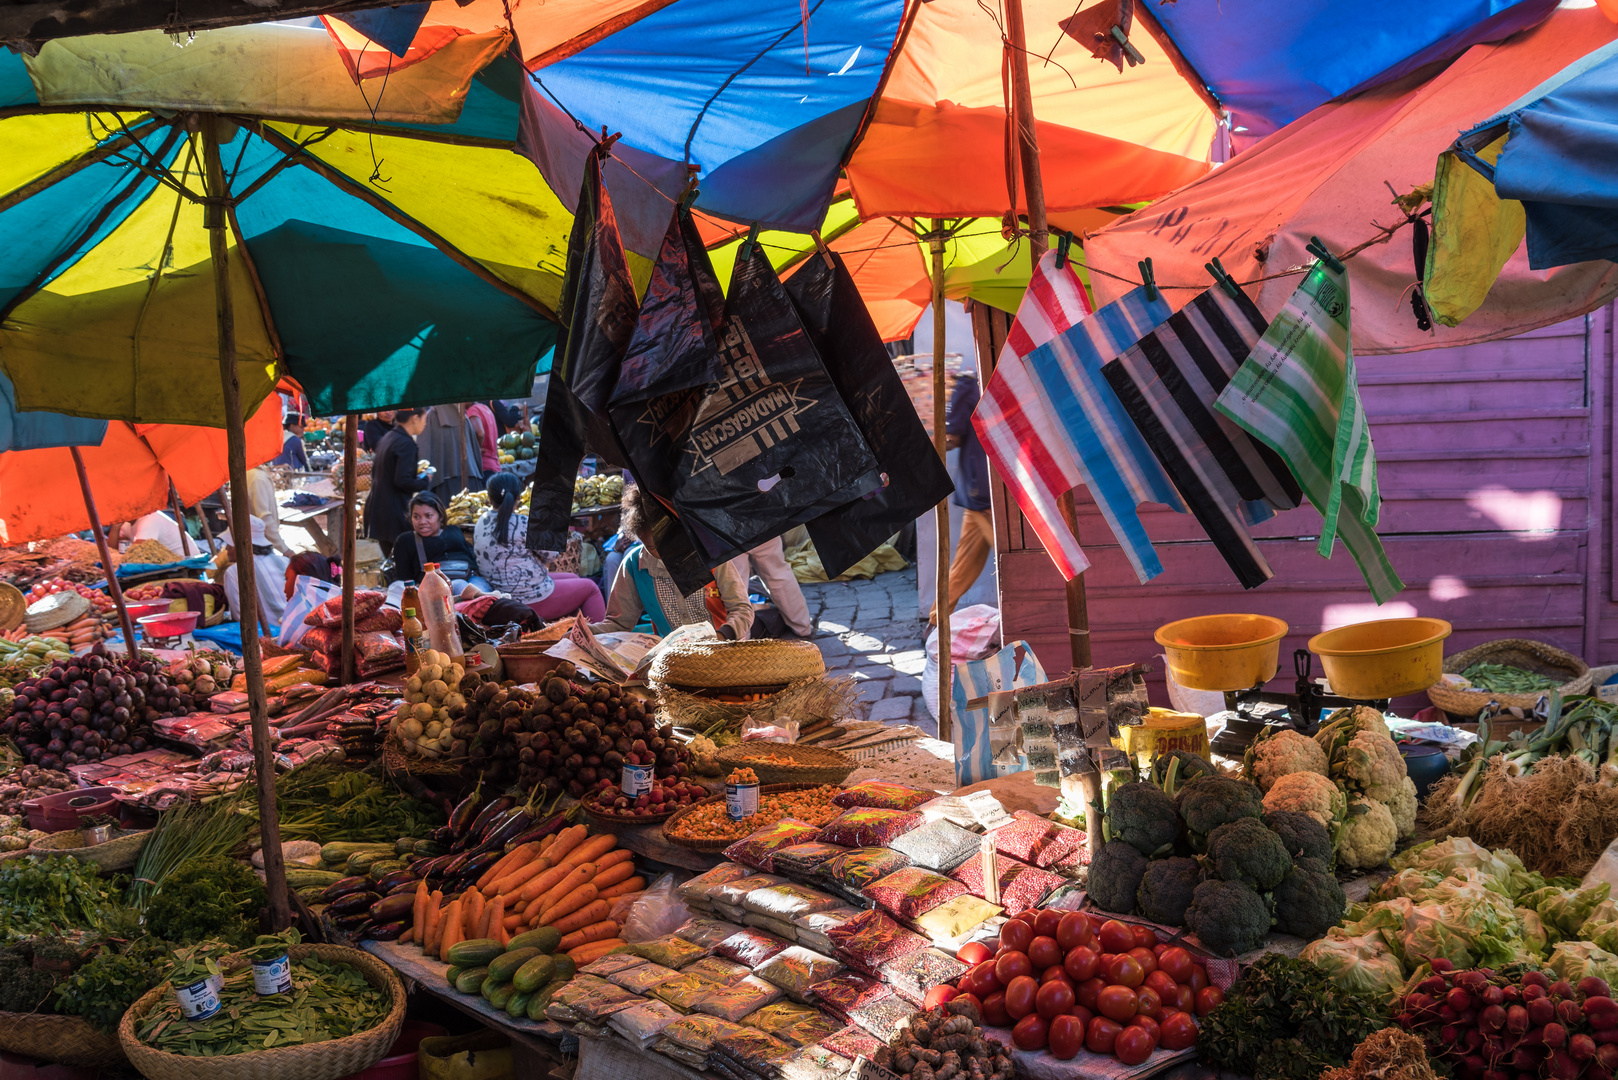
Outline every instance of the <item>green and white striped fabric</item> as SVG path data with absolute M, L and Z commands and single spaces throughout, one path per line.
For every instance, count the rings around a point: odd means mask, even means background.
M 1214 408 L 1278 453 L 1324 520 L 1317 552 L 1329 558 L 1335 540 L 1340 538 L 1358 565 L 1376 602 L 1383 603 L 1404 589 L 1375 531 L 1380 505 L 1374 451 L 1360 399 L 1350 345 L 1349 284 L 1346 276 L 1317 262 L 1216 401 Z

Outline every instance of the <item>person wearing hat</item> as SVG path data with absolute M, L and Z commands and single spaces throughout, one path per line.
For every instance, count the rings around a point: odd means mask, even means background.
M 278 627 L 286 608 L 285 584 L 288 561 L 269 543 L 262 519 L 254 517 L 251 521 L 252 556 L 255 570 L 255 590 L 266 621 L 272 627 Z M 244 609 L 239 597 L 238 580 L 238 562 L 246 553 L 238 548 L 231 533 L 227 531 L 222 538 L 224 546 L 222 556 L 226 562 L 220 582 L 225 592 L 228 609 L 238 621 L 255 618 L 256 611 Z
M 309 466 L 304 439 L 304 434 L 307 418 L 298 411 L 288 411 L 283 419 L 284 439 L 281 453 L 271 461 L 272 465 L 283 466 L 302 471 L 309 471 Z

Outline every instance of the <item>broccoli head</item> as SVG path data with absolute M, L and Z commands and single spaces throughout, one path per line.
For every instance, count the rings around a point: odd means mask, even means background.
M 1186 927 L 1196 934 L 1205 948 L 1218 955 L 1231 956 L 1250 951 L 1260 944 L 1272 925 L 1270 910 L 1263 899 L 1253 890 L 1241 883 L 1216 880 L 1209 880 L 1197 885 L 1193 893 L 1192 904 L 1186 913 Z
M 1136 895 L 1148 866 L 1146 857 L 1130 845 L 1121 841 L 1114 841 L 1104 845 L 1093 857 L 1088 872 L 1087 892 L 1090 899 L 1103 910 L 1126 914 L 1134 911 Z
M 1319 860 L 1328 867 L 1334 857 L 1330 834 L 1320 822 L 1310 815 L 1295 811 L 1268 811 L 1261 819 L 1266 826 L 1279 837 L 1294 859 L 1306 857 Z
M 1183 926 L 1186 909 L 1190 906 L 1194 889 L 1202 879 L 1201 869 L 1196 859 L 1177 857 L 1155 860 L 1147 866 L 1136 896 L 1139 913 L 1151 921 L 1170 926 Z
M 1219 776 L 1218 770 L 1202 756 L 1183 750 L 1175 750 L 1159 755 L 1154 761 L 1151 776 L 1152 782 L 1163 789 L 1170 797 L 1174 796 L 1180 787 L 1199 776 Z M 1172 767 L 1177 764 L 1173 777 L 1169 776 Z
M 1179 833 L 1180 823 L 1172 800 L 1152 783 L 1134 782 L 1114 787 L 1109 794 L 1105 818 L 1109 839 L 1128 843 L 1143 855 L 1163 854 L 1170 850 Z
M 1323 864 L 1317 859 L 1302 859 L 1275 889 L 1273 894 L 1277 930 L 1311 940 L 1322 937 L 1330 927 L 1337 925 L 1347 906 L 1346 896 L 1336 878 L 1324 870 Z
M 1185 824 L 1193 849 L 1204 850 L 1208 835 L 1219 826 L 1245 818 L 1258 819 L 1262 813 L 1262 795 L 1257 787 L 1245 781 L 1221 777 L 1200 777 L 1181 789 L 1176 801 L 1177 808 Z
M 1208 863 L 1216 877 L 1226 881 L 1240 881 L 1261 892 L 1266 892 L 1276 887 L 1292 869 L 1292 857 L 1282 840 L 1258 819 L 1244 818 L 1217 827 L 1208 838 Z

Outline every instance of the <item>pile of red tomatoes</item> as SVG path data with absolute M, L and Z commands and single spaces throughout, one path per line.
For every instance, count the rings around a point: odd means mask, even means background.
M 1205 1015 L 1223 1001 L 1223 992 L 1210 984 L 1205 966 L 1183 948 L 1160 942 L 1153 929 L 1112 920 L 1101 922 L 1082 912 L 1031 910 L 1005 923 L 996 953 L 980 941 L 966 944 L 956 957 L 970 966 L 951 997 L 971 997 L 987 1025 L 1012 1027 L 1012 1042 L 1023 1051 L 1044 1049 L 1059 1060 L 1073 1059 L 1082 1047 L 1096 1054 L 1111 1054 L 1128 1066 L 1143 1063 L 1158 1047 L 1173 1051 L 1195 1046 L 1197 1035 L 1195 1016 Z

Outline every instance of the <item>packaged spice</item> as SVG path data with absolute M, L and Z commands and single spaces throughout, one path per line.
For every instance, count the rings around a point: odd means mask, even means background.
M 699 1051 L 705 1059 L 717 1038 L 744 1032 L 743 1026 L 716 1017 L 694 1014 L 682 1018 L 662 1029 L 662 1037 L 690 1050 Z
M 774 870 L 774 853 L 779 849 L 815 840 L 819 830 L 813 825 L 791 818 L 786 818 L 761 828 L 727 847 L 724 852 L 727 858 L 756 868 L 770 874 Z
M 949 821 L 940 819 L 923 825 L 896 839 L 892 844 L 892 849 L 906 855 L 912 864 L 940 873 L 947 873 L 980 851 L 980 837 Z
M 825 954 L 830 954 L 834 947 L 826 932 L 832 927 L 842 924 L 859 913 L 859 909 L 845 905 L 820 912 L 815 912 L 794 918 L 793 924 L 797 930 L 796 941 L 800 944 Z
M 848 787 L 832 799 L 834 804 L 844 808 L 865 807 L 902 811 L 910 811 L 935 798 L 937 793 L 907 787 L 881 780 L 867 780 Z
M 717 886 L 708 892 L 715 913 L 735 923 L 742 923 L 745 913 L 744 901 L 747 895 L 754 890 L 785 884 L 787 879 L 774 875 L 756 873 L 749 877 L 734 880 Z
M 749 911 L 765 916 L 789 921 L 797 916 L 839 906 L 839 901 L 831 895 L 799 884 L 789 882 L 783 884 L 753 891 L 744 900 L 744 907 Z
M 1051 891 L 1067 883 L 1060 876 L 1031 867 L 1014 859 L 996 855 L 996 866 L 999 879 L 1000 903 L 1008 916 L 1014 916 L 1037 905 Z M 982 860 L 974 858 L 967 860 L 949 876 L 967 887 L 968 891 L 980 897 L 984 895 L 982 868 Z
M 748 1026 L 790 1042 L 784 1034 L 806 1018 L 820 1015 L 819 1010 L 807 1005 L 784 1001 L 778 1001 L 762 1007 L 744 1017 L 740 1022 Z
M 744 917 L 745 924 L 760 929 L 791 942 L 796 942 L 797 930 L 794 924 L 748 911 Z
M 655 1001 L 644 1001 L 612 1014 L 608 1022 L 610 1027 L 635 1045 L 644 1049 L 657 1039 L 664 1028 L 679 1020 L 682 1016 L 664 1002 Z
M 846 970 L 840 974 L 810 987 L 813 1000 L 825 1008 L 846 1018 L 854 1006 L 863 1002 L 890 994 L 891 990 L 875 978 L 852 970 Z
M 683 1012 L 693 1011 L 697 1002 L 707 994 L 725 985 L 714 979 L 694 974 L 682 973 L 675 978 L 661 984 L 653 992 L 653 996 Z
M 812 1045 L 840 1030 L 845 1025 L 842 1020 L 817 1009 L 813 1015 L 806 1016 L 781 1036 L 784 1041 L 805 1047 Z
M 722 1080 L 770 1080 L 770 1077 L 762 1076 L 754 1073 L 719 1057 L 717 1053 L 711 1053 L 709 1059 L 708 1070 L 716 1075 Z
M 955 952 L 976 928 L 1001 913 L 1003 909 L 967 892 L 910 920 L 915 929 L 928 938 L 934 945 Z
M 873 901 L 897 919 L 908 920 L 966 892 L 966 887 L 958 882 L 928 870 L 913 866 L 901 869 L 866 886 L 862 891 L 864 896 Z
M 1051 867 L 1078 850 L 1087 848 L 1087 838 L 1084 832 L 1054 823 L 1024 810 L 1013 812 L 1011 823 L 995 830 L 990 835 L 999 853 L 1040 868 Z
M 804 1044 L 797 1053 L 778 1064 L 780 1080 L 839 1080 L 848 1075 L 852 1068 L 853 1062 L 819 1045 Z
M 630 952 L 648 961 L 670 968 L 678 969 L 709 954 L 710 950 L 686 940 L 674 934 L 670 934 L 644 942 L 632 943 L 629 948 Z
M 849 1024 L 833 1034 L 820 1040 L 820 1046 L 851 1061 L 859 1057 L 870 1058 L 884 1044 L 855 1025 Z
M 746 1015 L 780 998 L 781 990 L 752 974 L 737 983 L 712 990 L 697 1001 L 695 1011 L 738 1022 Z
M 821 842 L 852 848 L 888 846 L 893 840 L 923 823 L 922 815 L 908 812 L 861 807 L 848 810 L 823 828 L 815 838 Z
M 734 862 L 725 862 L 679 886 L 675 890 L 678 898 L 690 908 L 697 910 L 711 910 L 710 891 L 720 885 L 754 875 L 753 869 Z
M 810 987 L 834 976 L 844 970 L 844 964 L 801 946 L 794 946 L 778 953 L 756 969 L 758 976 L 782 989 L 795 1002 L 807 1002 L 810 998 Z
M 872 910 L 864 912 L 847 922 L 828 931 L 828 936 L 834 944 L 836 957 L 865 974 L 877 976 L 881 965 L 890 960 L 927 947 L 926 939 L 904 928 L 882 911 Z
M 882 966 L 880 973 L 883 981 L 902 997 L 916 1005 L 921 1005 L 928 991 L 934 987 L 954 980 L 966 971 L 966 964 L 933 947 L 915 952 L 888 962 Z
M 811 877 L 818 866 L 828 859 L 843 853 L 846 849 L 833 844 L 810 842 L 781 848 L 774 853 L 775 872 L 801 877 Z
M 711 1056 L 719 1062 L 762 1077 L 775 1076 L 777 1063 L 793 1055 L 794 1048 L 766 1033 L 750 1028 L 744 1028 L 741 1032 L 720 1037 L 714 1041 Z
M 916 1008 L 891 992 L 888 996 L 861 1003 L 849 1012 L 851 1021 L 874 1036 L 885 1041 L 890 1041 L 897 1035 L 905 1021 L 917 1012 Z
M 707 1051 L 693 1050 L 665 1037 L 660 1036 L 652 1046 L 653 1050 L 689 1067 L 700 1071 L 708 1069 L 709 1055 Z
M 640 995 L 648 995 L 662 982 L 678 976 L 678 972 L 658 964 L 648 962 L 636 967 L 624 969 L 606 977 L 607 981 Z
M 705 949 L 710 949 L 726 938 L 740 931 L 743 927 L 730 922 L 708 918 L 697 917 L 690 920 L 674 931 L 674 935 Z
M 641 957 L 626 953 L 616 953 L 603 956 L 578 969 L 579 974 L 592 975 L 604 978 L 629 968 L 645 965 L 647 961 Z
M 861 892 L 863 888 L 878 879 L 909 865 L 908 857 L 883 847 L 866 847 L 849 851 L 826 862 L 818 869 L 818 874 L 838 891 L 857 904 L 863 905 L 866 901 Z
M 692 974 L 710 979 L 720 985 L 731 985 L 746 977 L 751 972 L 748 967 L 717 956 L 710 956 L 692 963 L 682 970 L 681 974 Z
M 637 1003 L 642 999 L 629 991 L 598 978 L 588 976 L 580 977 L 576 976 L 556 992 L 547 1008 L 547 1016 L 551 1015 L 551 1007 L 567 1010 L 571 1016 L 566 1022 L 575 1022 L 579 1019 L 600 1023 L 613 1013 Z
M 751 970 L 755 969 L 766 960 L 789 947 L 789 943 L 772 935 L 756 929 L 745 928 L 719 944 L 714 950 L 715 955 L 743 964 Z

